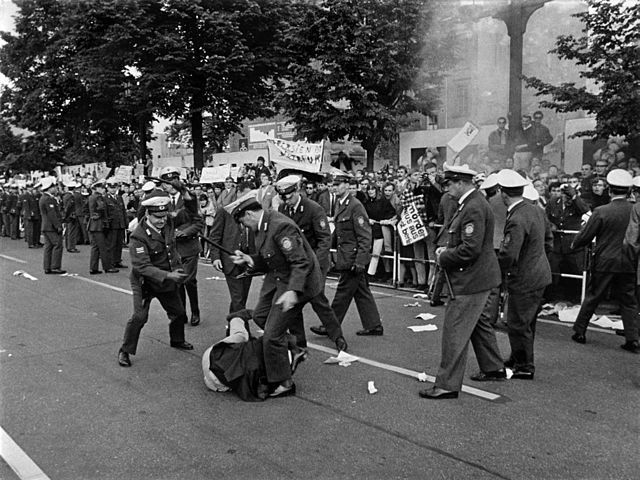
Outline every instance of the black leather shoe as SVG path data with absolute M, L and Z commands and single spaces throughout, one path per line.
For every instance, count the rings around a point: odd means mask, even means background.
M 130 360 L 129 355 L 127 352 L 119 351 L 118 356 L 118 362 L 120 366 L 125 367 L 129 367 L 132 365 Z
M 90 275 L 95 275 L 104 273 L 100 270 L 90 270 Z
M 431 300 L 430 302 L 430 306 L 435 307 L 442 306 L 446 303 L 440 300 Z
M 123 269 L 129 268 L 125 265 L 121 263 L 118 263 L 114 265 L 114 268 Z
M 337 350 L 347 352 L 348 348 L 347 342 L 343 336 L 337 338 L 335 342 Z
M 292 352 L 291 373 L 293 375 L 298 367 L 300 363 L 306 360 L 308 356 L 308 352 L 304 349 L 299 347 L 294 351 Z
M 460 392 L 456 391 L 450 391 L 442 389 L 437 387 L 432 388 L 419 391 L 419 395 L 421 398 L 434 399 L 453 399 L 458 398 Z
M 640 343 L 637 341 L 628 341 L 624 343 L 626 344 L 621 345 L 621 348 L 625 350 L 635 354 L 639 354 L 640 352 Z
M 281 384 L 268 396 L 273 398 L 278 397 L 283 397 L 295 395 L 296 391 L 296 385 L 292 382 L 288 387 L 283 384 Z
M 360 330 L 356 332 L 356 335 L 361 336 L 382 336 L 384 332 L 382 325 L 380 325 L 373 328 Z
M 193 345 L 185 341 L 181 342 L 171 342 L 170 345 L 173 348 L 175 348 L 183 350 L 193 350 Z
M 328 336 L 328 333 L 326 329 L 323 325 L 319 325 L 321 326 L 314 326 L 310 327 L 310 331 L 317 335 L 324 336 Z
M 624 330 L 625 329 L 614 329 L 615 334 L 619 336 L 623 336 L 625 335 Z
M 120 270 L 113 268 L 109 268 L 111 269 L 105 269 L 105 273 L 118 273 L 119 271 Z
M 200 321 L 200 319 L 199 314 L 192 314 L 190 321 L 191 326 L 195 326 L 199 325 Z
M 483 372 L 481 371 L 474 375 L 470 376 L 471 380 L 480 382 L 489 381 L 501 381 L 506 379 L 506 372 L 503 368 L 502 370 L 487 372 Z
M 522 370 L 515 370 L 513 373 L 512 378 L 514 379 L 533 380 L 534 378 L 534 372 Z
M 50 270 L 44 270 L 44 274 L 50 274 L 53 272 Z
M 53 269 L 48 272 L 50 274 L 54 274 L 58 275 L 67 273 L 66 270 L 57 269 Z M 47 273 L 46 271 L 45 273 Z
M 577 333 L 573 333 L 575 334 L 570 338 L 575 342 L 581 344 L 586 344 L 586 338 L 584 334 Z

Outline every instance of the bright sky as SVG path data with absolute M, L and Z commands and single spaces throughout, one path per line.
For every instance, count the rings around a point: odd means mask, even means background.
M 10 0 L 0 0 L 0 31 L 7 31 L 14 32 L 14 21 L 13 16 L 17 13 L 18 7 Z M 7 83 L 7 78 L 0 74 L 0 86 Z M 0 46 L 2 42 L 0 39 Z

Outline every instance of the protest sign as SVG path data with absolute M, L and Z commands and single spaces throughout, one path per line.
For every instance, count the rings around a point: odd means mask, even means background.
M 230 165 L 222 165 L 224 166 L 210 167 L 204 167 L 201 174 L 200 178 L 199 183 L 204 184 L 220 183 L 225 181 L 225 180 L 230 174 Z
M 131 182 L 131 178 L 133 171 L 133 166 L 118 166 L 113 176 L 114 180 L 120 183 L 127 183 L 127 184 Z
M 314 143 L 298 141 L 290 141 L 274 138 L 269 138 L 266 140 L 269 156 L 269 161 L 276 163 L 279 169 L 290 168 L 314 173 L 319 171 L 322 163 L 324 142 Z
M 428 236 L 428 231 L 422 220 L 418 211 L 414 204 L 410 204 L 401 212 L 401 218 L 397 226 L 397 230 L 403 246 L 406 246 L 416 242 Z
M 469 121 L 467 121 L 460 131 L 448 142 L 447 146 L 456 153 L 460 153 L 466 146 L 470 144 L 473 139 L 478 135 L 479 129 L 476 125 Z

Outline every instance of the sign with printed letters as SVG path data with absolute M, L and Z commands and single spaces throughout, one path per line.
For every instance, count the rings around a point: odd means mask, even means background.
M 310 172 L 319 172 L 322 162 L 324 147 L 324 142 L 314 143 L 298 141 L 289 141 L 276 138 L 269 138 L 266 140 L 269 156 L 269 161 L 276 163 L 279 169 L 290 168 Z
M 397 225 L 397 230 L 403 246 L 406 246 L 414 243 L 428 236 L 428 231 L 415 205 L 411 204 L 403 209 L 400 220 Z
M 467 121 L 460 131 L 448 142 L 447 146 L 456 153 L 460 153 L 465 147 L 469 145 L 478 134 L 479 133 L 479 129 L 476 125 L 469 121 Z

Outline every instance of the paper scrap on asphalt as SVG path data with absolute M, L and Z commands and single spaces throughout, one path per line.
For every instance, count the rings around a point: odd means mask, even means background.
M 374 381 L 368 381 L 368 390 L 369 394 L 374 394 L 378 392 L 374 384 Z
M 78 276 L 78 274 L 76 273 L 64 273 L 66 274 L 62 274 L 61 276 L 65 276 L 72 277 Z
M 411 326 L 407 327 L 410 329 L 414 332 L 433 331 L 434 331 L 438 330 L 437 326 L 433 324 L 426 324 L 428 325 Z
M 414 303 L 404 304 L 404 307 L 417 307 L 421 306 L 420 302 L 416 302 Z
M 420 373 L 419 373 L 417 377 L 418 381 L 423 382 L 427 382 L 428 378 L 427 379 L 427 374 L 424 372 Z
M 436 317 L 436 315 L 429 313 L 421 313 L 415 316 L 417 317 L 414 318 L 418 318 L 426 321 L 431 320 Z
M 596 319 L 597 320 L 592 320 L 591 323 L 598 326 L 602 328 L 611 329 L 624 329 L 622 320 L 615 321 L 611 319 L 605 315 L 603 315 Z
M 206 277 L 205 280 L 210 280 L 219 281 L 226 280 L 224 279 L 226 278 L 217 276 L 213 276 L 211 277 Z
M 341 350 L 336 357 L 331 357 L 324 361 L 325 364 L 338 364 L 341 366 L 348 366 L 352 363 L 358 361 L 358 357 L 349 354 Z
M 509 368 L 505 368 L 506 378 L 507 379 L 511 379 L 513 375 L 513 370 Z
M 430 298 L 429 297 L 427 294 L 421 293 L 417 293 L 413 295 L 413 298 L 426 299 Z
M 21 276 L 30 280 L 34 281 L 38 280 L 37 278 L 22 270 L 18 270 L 14 272 L 13 271 L 13 276 Z
M 561 322 L 568 323 L 575 323 L 577 317 L 580 310 L 580 305 L 571 307 L 565 308 L 559 311 L 558 312 L 558 317 Z M 598 317 L 594 314 L 591 318 L 590 322 L 594 320 Z

